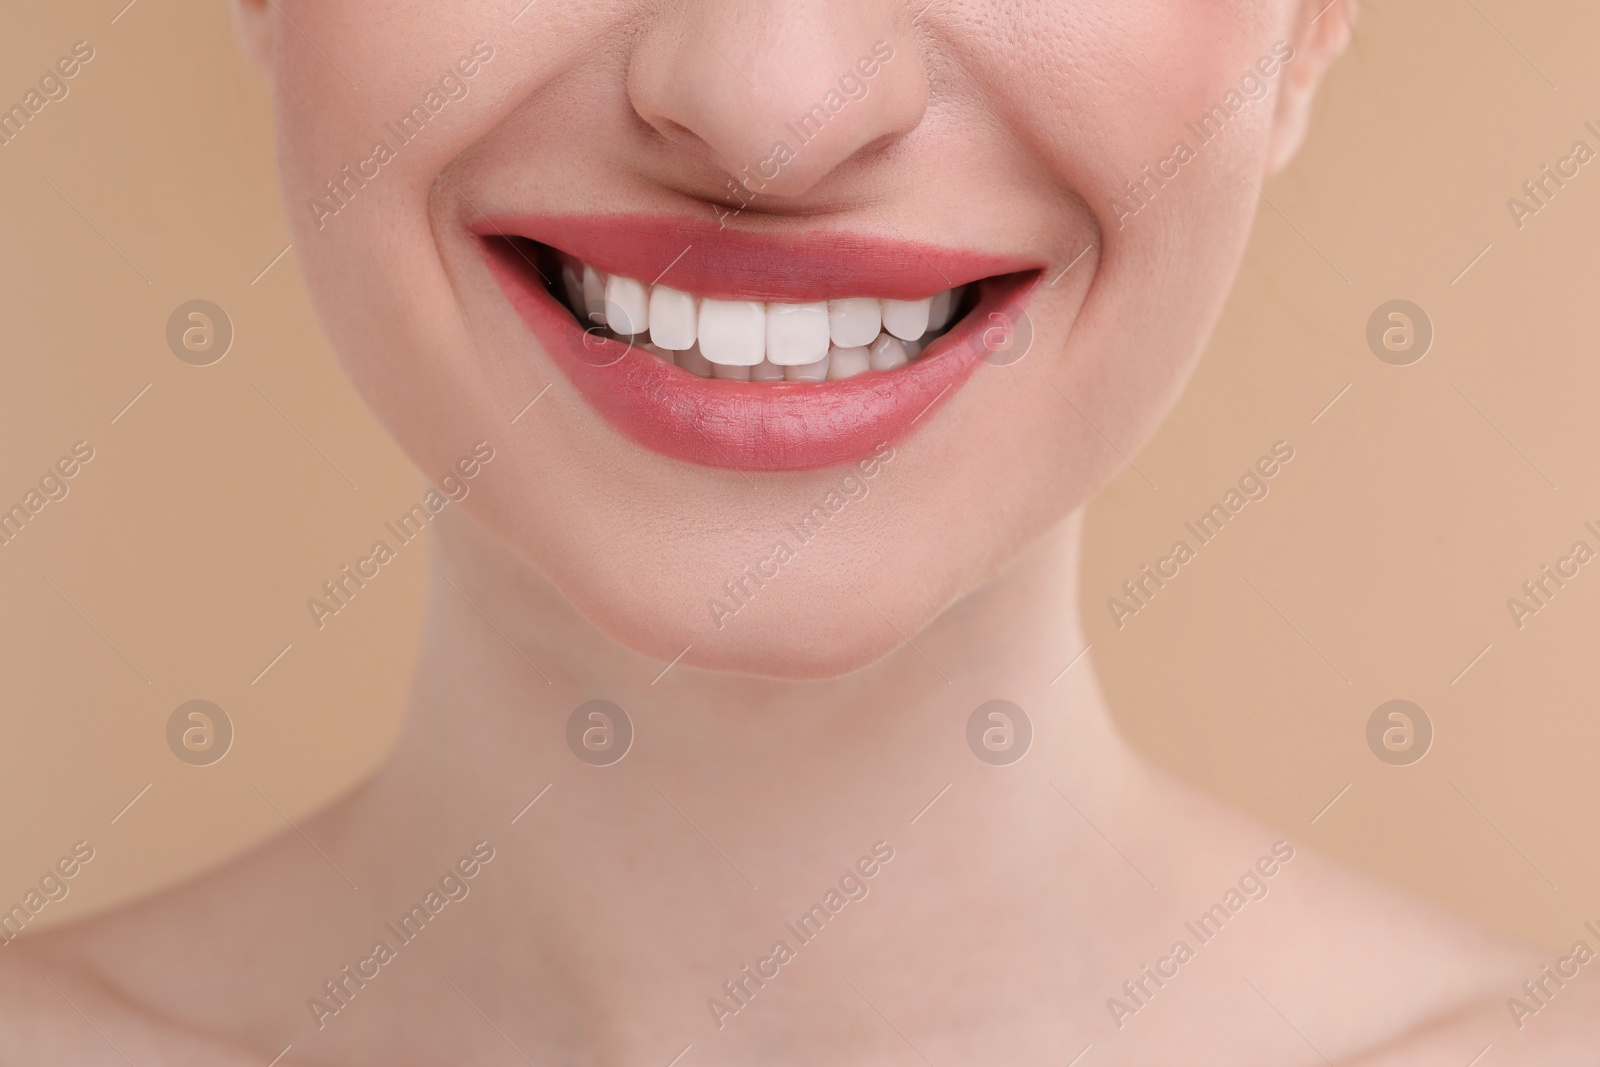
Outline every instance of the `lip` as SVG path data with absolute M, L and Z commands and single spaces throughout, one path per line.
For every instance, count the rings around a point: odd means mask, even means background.
M 760 235 L 675 219 L 612 215 L 492 218 L 475 228 L 491 272 L 512 306 L 566 375 L 602 417 L 635 442 L 660 454 L 708 467 L 754 471 L 810 471 L 860 461 L 885 444 L 899 443 L 951 396 L 1016 323 L 1041 274 L 1039 264 L 1030 261 L 851 234 Z M 568 253 L 606 271 L 724 299 L 802 301 L 854 296 L 918 299 L 958 285 L 978 282 L 978 304 L 912 363 L 888 372 L 868 372 L 845 380 L 816 383 L 756 383 L 700 378 L 628 343 L 583 330 L 508 238 L 527 238 Z
M 916 300 L 981 279 L 1042 267 L 1041 263 L 1020 257 L 986 254 L 866 235 L 821 231 L 765 234 L 724 228 L 706 221 L 638 214 L 600 215 L 500 215 L 483 220 L 471 231 L 479 236 L 523 237 L 569 253 L 601 270 L 718 299 L 802 302 L 858 296 Z

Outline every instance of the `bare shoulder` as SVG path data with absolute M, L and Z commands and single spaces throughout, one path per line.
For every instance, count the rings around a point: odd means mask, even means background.
M 0 1064 L 55 1064 L 74 1067 L 125 1067 L 130 1063 L 159 1063 L 175 1067 L 260 1067 L 265 1062 L 259 1050 L 224 1041 L 162 1017 L 128 1001 L 83 970 L 51 961 L 48 935 L 33 944 L 21 942 L 7 947 L 0 959 Z M 275 1067 L 294 1067 L 294 1061 L 286 1055 Z
M 46 1063 L 88 1067 L 155 1063 L 186 1067 L 263 1067 L 284 1049 L 272 1031 L 236 1022 L 221 1005 L 252 1002 L 251 983 L 263 968 L 251 944 L 279 944 L 283 938 L 263 939 L 259 931 L 281 921 L 285 911 L 306 906 L 291 885 L 302 865 L 280 836 L 190 880 L 101 914 L 39 933 L 27 933 L 0 947 L 0 1067 Z M 275 1061 L 274 1067 L 297 1067 L 293 1051 Z M 259 1042 L 222 1034 L 267 1034 Z
M 1378 988 L 1411 1007 L 1392 1019 L 1393 1033 L 1344 1061 L 1340 1067 L 1462 1067 L 1475 1062 L 1482 1067 L 1590 1067 L 1600 1058 L 1600 940 L 1585 931 L 1565 948 L 1546 947 L 1490 930 L 1325 858 L 1309 853 L 1307 870 L 1317 883 L 1311 907 L 1328 920 L 1328 927 L 1312 937 L 1320 958 L 1336 965 L 1347 984 Z M 1374 1003 L 1369 1018 L 1384 1020 L 1384 1011 Z
M 1275 872 L 1237 887 L 1241 922 L 1228 922 L 1231 981 L 1240 984 L 1243 1023 L 1260 1014 L 1306 1051 L 1317 1050 L 1313 1060 L 1350 1067 L 1573 1067 L 1600 1063 L 1600 933 L 1579 929 L 1565 948 L 1549 947 L 1498 932 L 1355 869 L 1234 812 L 1219 810 L 1179 785 L 1178 792 L 1215 831 L 1223 852 L 1234 856 L 1242 842 L 1276 860 L 1253 870 Z M 1217 893 L 1228 887 L 1213 876 Z
M 1590 976 L 1587 983 L 1570 984 L 1559 991 L 1559 997 L 1547 1000 L 1535 1019 L 1523 1016 L 1519 1028 L 1506 1001 L 1483 1002 L 1433 1022 L 1365 1054 L 1340 1063 L 1337 1067 L 1464 1067 L 1468 1064 L 1497 1067 L 1593 1067 L 1600 1055 L 1600 977 Z

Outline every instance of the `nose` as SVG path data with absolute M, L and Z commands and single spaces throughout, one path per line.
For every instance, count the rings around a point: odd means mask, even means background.
M 871 0 L 665 0 L 632 52 L 627 88 L 634 111 L 675 147 L 712 163 L 753 195 L 791 198 L 805 194 L 846 161 L 865 150 L 889 144 L 917 127 L 926 109 L 928 92 L 925 70 L 904 21 L 896 23 L 903 4 Z

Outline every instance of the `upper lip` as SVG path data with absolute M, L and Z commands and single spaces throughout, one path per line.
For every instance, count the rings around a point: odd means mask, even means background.
M 480 236 L 522 237 L 564 251 L 603 271 L 718 299 L 799 303 L 862 296 L 916 300 L 987 277 L 1035 269 L 1043 265 L 1030 257 L 951 249 L 898 238 L 829 231 L 761 233 L 723 227 L 710 221 L 636 214 L 580 215 L 502 215 L 485 218 L 471 229 Z
M 951 395 L 995 348 L 990 337 L 1008 333 L 998 325 L 1018 322 L 1041 274 L 1041 262 L 1017 256 L 965 251 L 873 236 L 822 231 L 799 234 L 758 234 L 680 218 L 636 215 L 489 216 L 473 227 L 495 282 L 567 378 L 607 422 L 652 451 L 705 466 L 764 471 L 807 470 L 854 462 L 911 433 L 926 415 Z M 516 237 L 557 249 L 604 271 L 717 299 L 803 303 L 849 296 L 917 300 L 968 283 L 977 282 L 977 305 L 912 363 L 839 381 L 759 383 L 700 378 L 647 352 L 583 327 L 554 293 L 549 277 L 537 282 L 535 258 L 517 246 Z

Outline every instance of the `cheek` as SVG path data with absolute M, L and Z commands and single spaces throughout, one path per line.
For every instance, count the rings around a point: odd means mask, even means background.
M 410 456 L 424 470 L 438 470 L 484 434 L 475 430 L 489 421 L 473 392 L 462 387 L 474 373 L 429 216 L 429 198 L 446 166 L 490 126 L 495 109 L 517 87 L 518 55 L 504 44 L 506 26 L 483 5 L 467 5 L 444 21 L 419 9 L 396 9 L 363 0 L 333 4 L 282 1 L 284 12 L 304 33 L 281 28 L 273 75 L 283 199 L 298 262 L 329 339 L 358 392 Z M 483 66 L 466 98 L 449 102 L 408 142 L 397 125 L 479 39 L 496 44 L 495 60 Z M 373 178 L 362 179 L 357 165 L 372 158 L 380 141 L 394 153 Z
M 1055 382 L 1123 452 L 1133 453 L 1175 401 L 1219 312 L 1243 252 L 1261 187 L 1273 100 L 1251 103 L 1229 119 L 1221 135 L 1203 143 L 1191 129 L 1289 29 L 1289 4 L 1260 0 L 1231 4 L 1099 3 L 1017 7 L 1022 32 L 1007 35 L 973 34 L 964 46 L 978 78 L 996 91 L 1006 117 L 1062 185 L 1072 190 L 1095 221 L 1098 265 L 1094 288 L 1072 332 L 1073 355 Z M 1138 199 L 1129 190 L 1172 158 L 1180 141 L 1193 153 L 1187 163 L 1165 165 L 1177 177 L 1146 182 Z M 1097 455 L 1109 450 L 1098 436 L 1091 444 Z M 1196 39 L 1215 43 L 1197 50 Z

